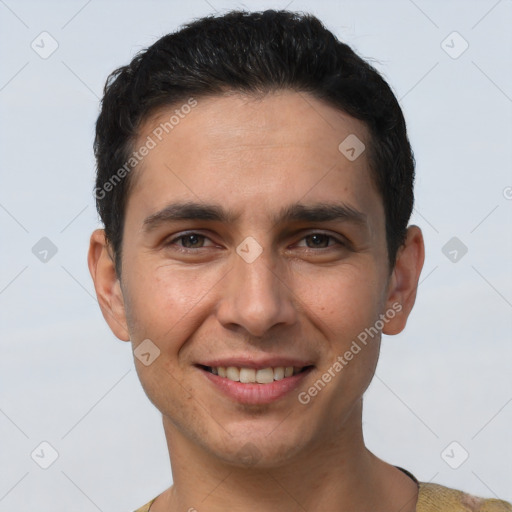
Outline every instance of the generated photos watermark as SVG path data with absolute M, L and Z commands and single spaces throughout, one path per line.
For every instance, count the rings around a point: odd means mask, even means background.
M 198 103 L 197 100 L 192 97 L 178 109 L 174 109 L 174 114 L 170 116 L 168 120 L 159 124 L 146 139 L 146 140 L 137 150 L 132 152 L 122 167 L 117 170 L 101 187 L 97 187 L 94 191 L 95 198 L 101 200 L 105 198 L 107 193 L 110 192 L 151 152 L 164 138 L 168 134 L 185 118 Z
M 312 399 L 330 383 L 353 358 L 367 345 L 368 341 L 372 340 L 379 335 L 386 324 L 396 316 L 396 314 L 401 312 L 403 308 L 400 303 L 396 302 L 384 313 L 382 313 L 372 326 L 366 328 L 358 334 L 357 340 L 353 340 L 349 349 L 342 355 L 338 355 L 334 362 L 322 375 L 317 381 L 305 391 L 301 391 L 298 395 L 298 400 L 301 404 L 306 405 L 310 403 Z

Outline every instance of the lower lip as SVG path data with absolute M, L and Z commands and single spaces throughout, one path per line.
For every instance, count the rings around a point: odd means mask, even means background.
M 312 366 L 304 371 L 295 375 L 278 380 L 268 384 L 250 383 L 247 384 L 233 381 L 225 377 L 221 377 L 201 368 L 199 369 L 209 380 L 216 387 L 225 394 L 239 403 L 250 404 L 266 404 L 278 400 L 294 390 L 312 370 Z

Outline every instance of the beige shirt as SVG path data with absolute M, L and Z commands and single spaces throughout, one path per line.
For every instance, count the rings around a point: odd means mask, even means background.
M 419 494 L 416 508 L 416 512 L 512 512 L 512 504 L 498 499 L 487 499 L 481 498 L 456 490 L 447 488 L 438 484 L 419 482 Z M 150 507 L 156 498 L 137 510 L 134 512 L 150 512 Z

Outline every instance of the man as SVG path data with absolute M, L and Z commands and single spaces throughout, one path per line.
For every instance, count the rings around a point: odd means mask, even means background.
M 435 484 L 419 483 L 411 473 L 380 460 L 365 447 L 362 431 L 362 397 L 373 376 L 379 353 L 381 334 L 401 333 L 414 303 L 425 253 L 421 229 L 408 225 L 413 203 L 414 162 L 401 109 L 388 85 L 375 70 L 334 37 L 315 17 L 283 11 L 258 13 L 233 12 L 192 22 L 176 33 L 165 36 L 109 77 L 97 126 L 95 149 L 98 170 L 95 194 L 105 229 L 92 233 L 88 262 L 103 315 L 117 338 L 132 342 L 138 374 L 147 396 L 161 412 L 172 466 L 173 485 L 139 511 L 274 511 L 405 512 L 436 510 L 512 511 L 504 501 L 479 499 Z

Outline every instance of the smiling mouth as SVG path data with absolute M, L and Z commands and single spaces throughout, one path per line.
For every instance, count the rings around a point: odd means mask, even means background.
M 311 369 L 312 365 L 301 367 L 287 366 L 267 367 L 259 369 L 255 368 L 233 367 L 235 366 L 225 367 L 214 367 L 197 365 L 203 370 L 223 378 L 236 382 L 251 384 L 269 384 L 275 381 L 283 380 Z

